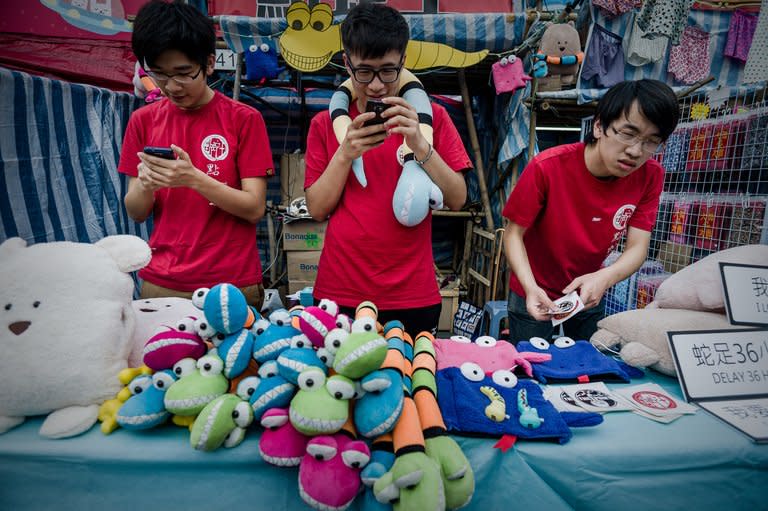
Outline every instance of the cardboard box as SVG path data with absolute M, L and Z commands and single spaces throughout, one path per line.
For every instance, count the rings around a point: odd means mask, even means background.
M 439 290 L 442 298 L 442 306 L 438 324 L 438 331 L 445 331 L 451 333 L 453 326 L 453 320 L 458 308 L 459 300 L 459 286 L 452 288 Z
M 305 159 L 303 153 L 282 154 L 280 162 L 281 198 L 283 204 L 286 205 L 296 198 L 305 196 L 304 188 L 305 174 Z
M 294 294 L 303 289 L 307 287 L 314 287 L 314 281 L 290 280 L 288 284 L 288 295 Z
M 319 251 L 322 249 L 328 221 L 318 222 L 312 220 L 295 220 L 289 223 L 284 223 L 283 228 L 283 248 L 287 251 Z
M 321 251 L 286 251 L 287 265 L 287 274 L 289 282 L 297 281 L 314 282 L 316 278 Z
M 673 274 L 691 263 L 691 256 L 693 248 L 691 245 L 678 243 L 671 241 L 667 241 L 661 245 L 658 255 L 658 259 L 662 264 L 665 271 Z

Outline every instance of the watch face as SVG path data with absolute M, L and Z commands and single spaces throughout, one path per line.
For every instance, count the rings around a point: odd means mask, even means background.
M 402 166 L 404 165 L 404 161 L 406 148 L 404 144 L 403 144 L 398 147 L 397 154 L 397 159 L 400 165 Z

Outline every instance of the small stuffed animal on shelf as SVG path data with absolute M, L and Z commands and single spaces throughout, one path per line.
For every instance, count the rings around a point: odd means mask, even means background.
M 541 38 L 538 50 L 534 57 L 534 62 L 545 62 L 547 66 L 547 72 L 545 76 L 538 79 L 538 90 L 559 90 L 566 86 L 574 85 L 579 65 L 583 60 L 583 54 L 579 34 L 572 21 L 567 23 L 551 23 L 545 30 Z

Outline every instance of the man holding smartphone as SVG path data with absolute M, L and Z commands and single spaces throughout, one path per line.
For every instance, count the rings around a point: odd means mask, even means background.
M 400 320 L 411 335 L 424 331 L 436 332 L 442 301 L 434 273 L 431 222 L 426 221 L 410 228 L 399 223 L 392 210 L 392 198 L 402 170 L 402 162 L 398 161 L 398 149 L 404 141 L 413 151 L 413 156 L 442 192 L 445 206 L 455 211 L 464 205 L 467 191 L 463 173 L 473 167 L 457 131 L 444 108 L 432 104 L 433 145 L 426 140 L 419 128 L 419 118 L 415 108 L 397 94 L 409 33 L 407 22 L 397 10 L 381 4 L 361 3 L 351 9 L 341 27 L 344 63 L 351 77 L 357 100 L 350 106 L 351 123 L 341 144 L 336 140 L 329 112 L 321 112 L 312 119 L 307 142 L 305 190 L 310 215 L 318 221 L 329 220 L 314 290 L 314 300 L 326 298 L 336 301 L 343 313 L 352 314 L 360 302 L 371 299 L 379 309 L 379 321 Z M 351 161 L 362 156 L 368 178 L 367 186 L 363 188 L 351 172 Z M 376 102 L 382 103 L 381 122 L 377 123 Z M 370 99 L 370 111 L 365 111 Z
M 241 288 L 250 304 L 260 307 L 263 299 L 262 275 L 255 225 L 265 214 L 267 177 L 273 174 L 273 162 L 263 119 L 258 111 L 212 90 L 206 82 L 214 69 L 216 35 L 212 21 L 193 6 L 154 0 L 141 7 L 134 22 L 132 46 L 137 59 L 161 89 L 166 99 L 145 106 L 133 113 L 126 129 L 118 170 L 130 177 L 124 203 L 131 218 L 140 223 L 153 214 L 153 228 L 149 242 L 152 249 L 152 261 L 138 274 L 143 280 L 141 294 L 143 298 L 174 296 L 190 297 L 195 289 L 228 282 Z

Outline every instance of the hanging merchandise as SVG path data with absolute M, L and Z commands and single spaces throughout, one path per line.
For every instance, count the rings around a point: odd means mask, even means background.
M 723 53 L 725 56 L 746 62 L 757 25 L 758 19 L 757 14 L 748 12 L 740 9 L 733 12 L 730 23 L 725 47 Z
M 694 0 L 646 0 L 641 11 L 637 18 L 639 27 L 645 32 L 647 37 L 653 38 L 658 37 L 668 37 L 673 45 L 679 44 L 680 37 L 687 23 L 688 15 Z
M 525 86 L 532 78 L 524 72 L 522 60 L 513 55 L 501 59 L 492 65 L 492 75 L 497 95 L 506 92 L 512 92 Z
M 581 76 L 582 80 L 589 80 L 595 77 L 595 84 L 601 88 L 608 88 L 624 80 L 624 71 L 625 65 L 622 47 L 622 40 L 620 36 L 595 23 L 592 29 L 590 38 L 587 48 L 585 60 Z
M 750 49 L 744 72 L 744 82 L 748 84 L 768 80 L 768 59 L 765 58 L 768 53 L 768 0 L 762 0 L 760 14 L 755 32 Z
M 627 45 L 625 49 L 625 59 L 628 64 L 638 67 L 657 62 L 663 59 L 667 51 L 668 39 L 664 37 L 648 38 L 646 34 L 638 25 L 638 16 L 633 14 L 631 27 L 627 37 Z
M 684 30 L 679 43 L 671 48 L 668 70 L 677 81 L 687 84 L 693 84 L 706 78 L 710 73 L 709 34 L 701 29 L 688 25 Z

